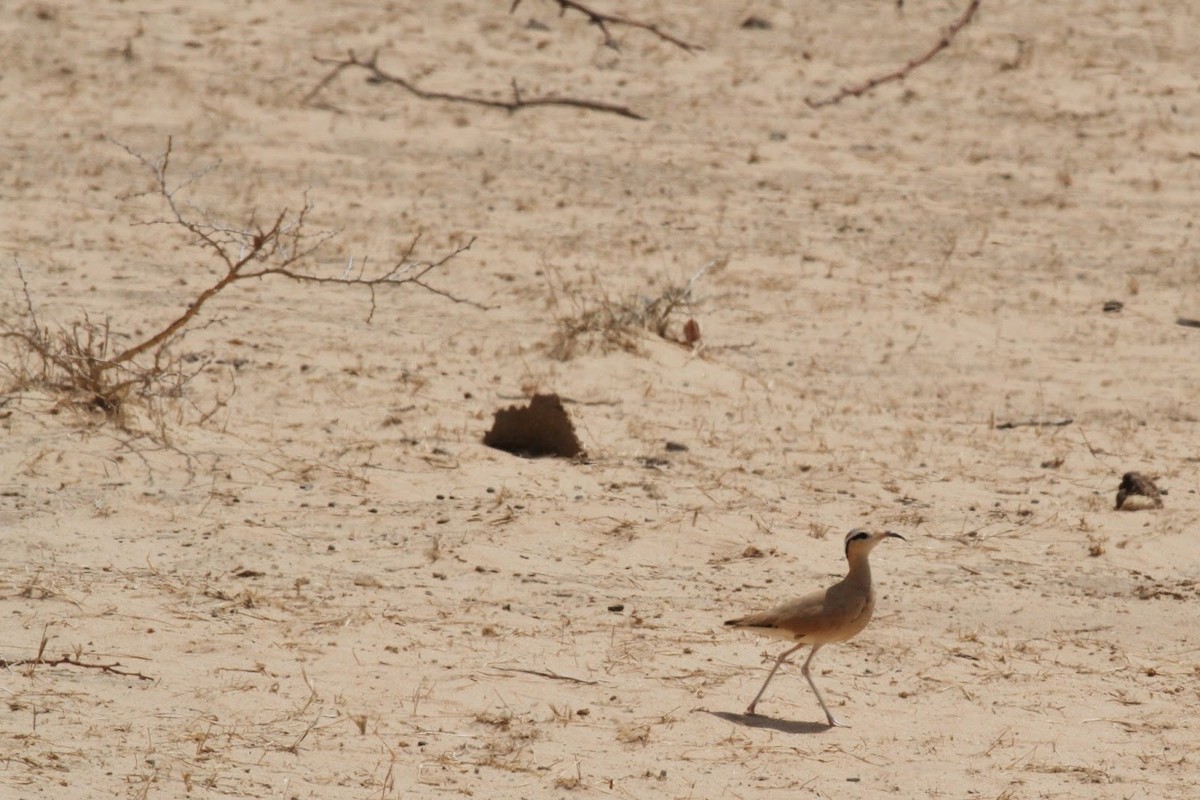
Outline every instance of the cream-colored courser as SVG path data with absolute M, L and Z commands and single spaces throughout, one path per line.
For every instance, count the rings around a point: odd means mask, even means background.
M 780 604 L 766 611 L 727 621 L 725 625 L 748 630 L 770 637 L 797 642 L 795 646 L 782 653 L 777 659 L 758 693 L 748 706 L 746 714 L 753 715 L 757 704 L 780 665 L 799 649 L 807 645 L 812 648 L 801 670 L 817 698 L 830 726 L 848 727 L 831 713 L 810 673 L 810 665 L 818 650 L 824 645 L 846 641 L 862 631 L 870 621 L 875 605 L 875 601 L 868 556 L 872 549 L 885 538 L 893 537 L 905 540 L 900 534 L 888 531 L 872 532 L 856 528 L 848 533 L 845 539 L 845 552 L 849 565 L 848 575 L 835 585 Z

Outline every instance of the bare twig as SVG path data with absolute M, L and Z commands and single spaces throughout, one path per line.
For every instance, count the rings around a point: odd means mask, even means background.
M 872 78 L 860 84 L 844 87 L 829 97 L 818 99 L 806 98 L 805 103 L 813 109 L 840 103 L 844 98 L 861 96 L 883 84 L 904 79 L 912 71 L 933 59 L 940 52 L 950 46 L 956 34 L 971 21 L 981 4 L 981 0 L 971 0 L 965 11 L 942 35 L 935 45 L 925 53 L 909 61 L 900 68 Z
M 14 660 L 0 659 L 0 669 L 6 669 L 24 666 L 40 666 L 55 667 L 64 665 L 90 669 L 97 669 L 106 673 L 123 676 L 135 677 L 141 680 L 150 681 L 155 679 L 140 672 L 133 672 L 121 669 L 123 665 L 119 662 L 114 662 L 110 664 L 84 662 L 75 657 L 65 656 L 55 659 L 43 659 L 40 654 L 36 658 Z
M 320 711 L 312 721 L 299 735 L 290 745 L 281 748 L 283 751 L 297 754 L 299 746 L 320 721 L 321 717 Z
M 466 244 L 460 245 L 435 262 L 412 260 L 412 255 L 420 238 L 418 234 L 398 261 L 383 275 L 373 278 L 348 275 L 353 264 L 349 264 L 341 277 L 323 277 L 294 272 L 286 267 L 274 270 L 276 274 L 305 282 L 320 284 L 332 284 L 366 287 L 370 293 L 370 310 L 366 320 L 370 322 L 376 309 L 376 289 L 384 285 L 398 285 L 410 283 L 458 304 L 467 304 L 485 311 L 488 307 L 474 301 L 460 297 L 432 286 L 424 281 L 425 276 L 471 248 L 476 240 L 473 236 Z
M 301 105 L 309 105 L 323 89 L 335 80 L 341 73 L 341 72 L 354 64 L 350 61 L 340 62 L 340 63 L 323 77 L 301 100 Z M 320 62 L 320 59 L 314 56 L 314 59 Z
M 495 667 L 501 671 L 527 674 L 539 677 L 570 682 L 585 685 L 597 685 L 599 681 L 583 679 L 571 676 L 559 674 L 549 670 L 538 670 L 525 668 L 511 667 Z
M 604 36 L 604 45 L 619 51 L 619 44 L 612 35 L 608 25 L 621 25 L 646 31 L 690 54 L 704 49 L 702 46 L 685 41 L 667 33 L 655 24 L 647 23 L 620 16 L 598 12 L 574 0 L 553 0 L 560 8 L 560 17 L 570 10 L 576 11 L 587 17 L 589 23 L 597 26 Z M 522 0 L 514 0 L 510 9 L 510 14 L 515 12 Z
M 1115 466 L 1107 462 L 1100 456 L 1108 454 L 1104 451 L 1093 446 L 1087 436 L 1083 426 L 1078 426 L 1079 433 L 1085 445 L 1094 459 L 1112 472 L 1117 472 Z
M 163 156 L 153 163 L 125 145 L 120 145 L 150 170 L 156 183 L 155 192 L 166 201 L 172 217 L 152 223 L 178 225 L 195 236 L 200 246 L 215 253 L 226 269 L 226 274 L 194 298 L 186 311 L 158 333 L 115 357 L 116 364 L 126 361 L 168 340 L 197 314 L 205 302 L 234 281 L 277 275 L 308 283 L 364 286 L 371 290 L 370 320 L 375 310 L 375 288 L 412 284 L 456 302 L 487 308 L 482 305 L 431 286 L 424 280 L 427 275 L 471 247 L 474 238 L 435 262 L 412 260 L 421 235 L 415 237 L 397 261 L 383 274 L 373 278 L 357 277 L 321 277 L 296 270 L 297 266 L 306 261 L 333 236 L 332 232 L 309 233 L 305 227 L 312 206 L 306 195 L 301 210 L 293 214 L 284 207 L 269 226 L 264 227 L 251 218 L 245 225 L 236 228 L 206 220 L 198 220 L 184 214 L 175 195 L 195 180 L 194 175 L 172 189 L 168 179 L 168 167 L 172 144 L 170 136 Z
M 473 105 L 504 110 L 513 113 L 524 109 L 550 106 L 571 107 L 611 114 L 637 120 L 646 120 L 643 116 L 625 106 L 597 101 L 567 97 L 552 96 L 528 97 L 523 96 L 514 78 L 512 82 L 512 100 L 501 100 L 450 93 L 430 91 L 420 88 L 411 81 L 383 70 L 378 64 L 378 50 L 366 59 L 359 58 L 352 49 L 343 60 L 313 56 L 318 63 L 333 65 L 333 69 L 304 97 L 303 102 L 308 103 L 340 73 L 351 66 L 368 71 L 370 82 L 394 84 L 421 99 Z
M 997 430 L 1006 430 L 1021 427 L 1063 427 L 1069 425 L 1074 421 L 1073 418 L 1062 418 L 1060 419 L 1053 419 L 1041 420 L 1035 419 L 1016 421 L 1008 421 L 1000 423 L 995 426 Z

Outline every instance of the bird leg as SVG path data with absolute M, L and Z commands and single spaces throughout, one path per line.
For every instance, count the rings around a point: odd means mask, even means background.
M 775 663 L 759 691 L 747 708 L 746 715 L 751 716 L 755 715 L 755 709 L 758 702 L 762 696 L 775 673 L 783 662 L 791 655 L 805 645 L 802 643 L 784 652 L 776 659 Z
M 810 672 L 810 665 L 814 657 L 821 645 L 814 645 L 808 657 L 802 667 L 801 671 L 815 694 L 822 709 L 826 713 L 828 724 L 832 727 L 850 727 L 849 725 L 837 719 L 829 710 Z

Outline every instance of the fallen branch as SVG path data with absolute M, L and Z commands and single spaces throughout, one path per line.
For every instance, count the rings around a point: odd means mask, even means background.
M 891 72 L 874 77 L 861 84 L 844 87 L 831 96 L 821 99 L 805 98 L 806 104 L 812 108 L 818 108 L 839 103 L 847 97 L 859 97 L 885 83 L 901 80 L 914 70 L 933 59 L 937 54 L 949 46 L 958 32 L 970 22 L 981 4 L 981 0 L 971 0 L 965 11 L 943 34 L 936 44 L 925 53 L 911 60 L 901 67 Z
M 6 669 L 25 666 L 32 667 L 40 666 L 55 667 L 64 665 L 92 669 L 97 669 L 110 674 L 132 677 L 147 681 L 154 681 L 152 677 L 139 672 L 131 672 L 119 668 L 123 666 L 119 661 L 109 664 L 84 662 L 68 655 L 57 659 L 45 659 L 41 658 L 12 660 L 0 659 L 0 669 Z
M 560 680 L 585 685 L 597 685 L 599 681 L 583 679 L 571 676 L 559 674 L 548 670 L 537 670 L 525 668 L 509 667 L 496 667 L 499 671 L 521 673 L 554 680 Z
M 625 17 L 598 12 L 574 0 L 553 0 L 560 8 L 560 17 L 570 10 L 576 11 L 587 17 L 589 23 L 597 26 L 604 36 L 604 45 L 616 50 L 620 49 L 618 43 L 612 35 L 608 25 L 621 25 L 646 31 L 690 54 L 705 48 L 683 40 L 669 34 L 656 25 L 635 20 Z M 514 0 L 510 10 L 510 14 L 515 12 L 522 0 Z
M 1073 418 L 1061 418 L 1063 419 L 1041 420 L 1009 421 L 1000 423 L 995 426 L 997 430 L 1005 430 L 1014 429 L 1018 427 L 1064 427 L 1074 422 Z
M 647 119 L 625 106 L 577 98 L 553 96 L 524 97 L 514 78 L 512 82 L 512 100 L 502 100 L 426 90 L 419 87 L 409 80 L 387 72 L 378 66 L 378 50 L 367 59 L 360 59 L 352 49 L 344 60 L 313 56 L 318 63 L 333 65 L 333 69 L 303 98 L 302 103 L 308 104 L 345 69 L 355 67 L 366 70 L 369 74 L 368 80 L 377 83 L 389 83 L 402 88 L 420 99 L 472 105 L 505 110 L 510 113 L 529 108 L 550 106 L 571 107 L 611 114 L 637 120 Z
M 118 662 L 111 664 L 89 663 L 80 661 L 78 649 L 74 657 L 67 655 L 57 659 L 44 659 L 44 652 L 51 638 L 48 634 L 49 624 L 43 630 L 40 640 L 37 654 L 34 658 L 12 660 L 0 659 L 0 669 L 9 669 L 13 667 L 28 667 L 47 666 L 52 667 L 67 665 L 100 670 L 107 673 L 138 678 L 149 681 L 154 679 L 139 672 L 130 672 L 120 669 L 123 665 Z

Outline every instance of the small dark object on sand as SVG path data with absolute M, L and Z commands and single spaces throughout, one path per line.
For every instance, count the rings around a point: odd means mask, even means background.
M 1128 472 L 1123 475 L 1117 494 L 1115 509 L 1120 510 L 1125 504 L 1128 497 L 1133 496 L 1144 497 L 1157 508 L 1163 508 L 1163 503 L 1161 497 L 1161 492 L 1152 479 L 1138 472 Z

